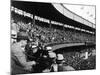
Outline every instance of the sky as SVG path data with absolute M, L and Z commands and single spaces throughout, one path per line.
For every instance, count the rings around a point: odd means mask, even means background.
M 91 22 L 95 24 L 95 18 L 96 20 L 95 15 L 95 6 L 91 6 L 81 5 L 75 5 L 63 4 L 66 8 L 80 16 L 81 16 Z

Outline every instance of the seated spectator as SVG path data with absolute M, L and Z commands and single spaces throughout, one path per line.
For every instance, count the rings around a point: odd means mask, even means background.
M 13 63 L 11 67 L 12 69 L 12 73 L 14 73 L 16 69 L 17 70 L 19 71 L 16 71 L 16 73 L 19 73 L 20 72 L 19 68 L 16 67 L 20 67 L 20 69 L 24 71 L 24 70 L 29 71 L 31 71 L 33 65 L 36 65 L 36 62 L 34 61 L 30 61 L 28 62 L 26 58 L 26 56 L 24 52 L 25 52 L 24 47 L 26 46 L 27 42 L 28 41 L 24 39 L 21 39 L 17 40 L 17 42 L 11 45 L 11 60 L 15 62 L 16 60 L 17 62 L 18 63 Z

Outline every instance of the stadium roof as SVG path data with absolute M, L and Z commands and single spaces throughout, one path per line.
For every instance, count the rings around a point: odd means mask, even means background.
M 69 17 L 69 18 L 84 24 L 91 27 L 95 28 L 95 6 L 84 6 L 84 9 L 85 10 L 81 10 L 83 7 L 83 6 L 79 5 L 71 5 L 65 4 L 59 3 L 61 4 L 55 3 L 53 3 L 53 5 L 58 11 L 64 15 L 64 16 Z M 86 15 L 87 12 L 88 15 Z M 94 8 L 94 9 L 93 10 L 93 8 Z M 93 17 L 94 17 L 94 18 L 93 19 Z M 79 9 L 80 9 L 80 10 L 79 10 Z
M 75 14 L 76 14 L 81 17 L 85 19 L 83 20 L 88 20 L 86 21 L 93 23 L 95 26 L 96 14 L 96 6 L 94 5 L 88 5 L 74 4 L 69 4 L 65 3 L 67 4 L 62 4 L 65 8 L 70 10 L 71 11 Z
M 48 19 L 59 22 L 73 26 L 77 27 L 91 31 L 93 31 L 94 33 L 95 29 L 84 24 L 74 20 L 70 18 L 65 16 L 57 10 L 56 9 L 51 3 L 47 3 L 37 2 L 32 2 L 18 1 L 12 1 L 11 5 L 17 8 L 30 13 L 34 15 L 35 15 Z

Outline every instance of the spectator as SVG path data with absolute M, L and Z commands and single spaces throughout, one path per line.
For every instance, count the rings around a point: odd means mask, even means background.
M 26 46 L 27 42 L 26 40 L 20 39 L 19 41 L 13 44 L 13 45 L 11 46 L 11 54 L 12 54 L 12 58 L 11 59 L 14 61 L 15 60 L 15 61 L 20 62 L 16 64 L 15 62 L 14 64 L 13 63 L 11 68 L 12 68 L 12 70 L 14 72 L 14 70 L 19 68 L 14 68 L 13 65 L 17 65 L 17 66 L 20 66 L 20 68 L 27 71 L 31 71 L 32 68 L 32 65 L 36 65 L 36 62 L 35 61 L 29 61 L 29 62 L 27 61 L 25 53 L 24 53 L 25 52 L 23 48 Z M 16 57 L 14 58 L 14 57 Z M 15 58 L 17 58 L 15 59 Z M 13 59 L 14 59 L 14 60 Z M 16 60 L 17 59 L 17 60 Z

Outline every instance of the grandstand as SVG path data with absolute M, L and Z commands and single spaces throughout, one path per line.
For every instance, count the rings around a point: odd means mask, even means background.
M 69 43 L 83 43 L 90 42 L 95 43 L 95 28 L 88 26 L 89 25 L 86 25 L 90 23 L 84 24 L 82 22 L 78 22 L 78 19 L 76 22 L 77 16 L 78 15 L 72 14 L 76 16 L 76 18 L 72 19 L 69 17 L 65 16 L 58 11 L 56 9 L 54 5 L 54 4 L 49 3 L 45 3 L 29 2 L 13 1 L 12 4 L 12 14 L 15 11 L 14 15 L 14 17 L 19 18 L 17 16 L 26 17 L 29 18 L 27 21 L 27 19 L 23 22 L 27 22 L 30 19 L 30 22 L 36 25 L 37 28 L 38 26 L 38 30 L 41 29 L 40 32 L 36 32 L 39 34 L 41 33 L 41 35 L 44 34 L 45 38 L 46 36 L 47 38 L 45 42 L 48 43 L 62 43 L 60 42 L 66 43 L 64 42 Z M 26 11 L 26 16 L 24 15 L 25 13 Z M 68 12 L 73 13 L 71 12 L 67 10 Z M 53 40 L 48 40 L 48 39 L 52 39 Z M 62 5 L 58 4 L 59 5 L 61 6 Z M 48 33 L 45 33 L 46 31 Z M 15 15 L 17 15 L 16 17 Z M 80 16 L 79 18 L 81 18 Z M 43 33 L 41 32 L 45 32 Z M 60 37 L 57 37 L 58 36 Z
M 28 36 L 30 35 L 33 39 L 33 37 L 31 34 L 28 35 L 27 31 L 31 29 L 32 34 L 34 35 L 34 40 L 38 38 L 36 37 L 39 37 L 39 41 L 44 45 L 46 46 L 50 46 L 52 47 L 52 51 L 63 53 L 64 56 L 66 61 L 65 64 L 69 65 L 73 67 L 77 70 L 94 69 L 95 69 L 95 56 L 90 55 L 87 60 L 83 60 L 81 57 L 81 54 L 83 54 L 86 52 L 91 53 L 92 55 L 92 50 L 95 50 L 96 42 L 96 31 L 95 24 L 94 24 L 83 18 L 74 13 L 66 8 L 61 4 L 50 3 L 34 2 L 30 2 L 16 1 L 12 1 L 11 4 L 11 21 L 12 25 L 11 29 L 13 29 L 13 25 L 16 25 L 16 28 L 15 28 L 17 32 L 22 32 L 26 33 L 22 35 Z M 58 11 L 60 10 L 56 7 L 58 6 L 62 8 L 61 9 L 64 11 Z M 63 12 L 68 14 L 67 15 L 63 14 Z M 88 65 L 84 65 L 87 64 L 87 63 L 91 63 Z M 85 64 L 83 65 L 84 62 Z

